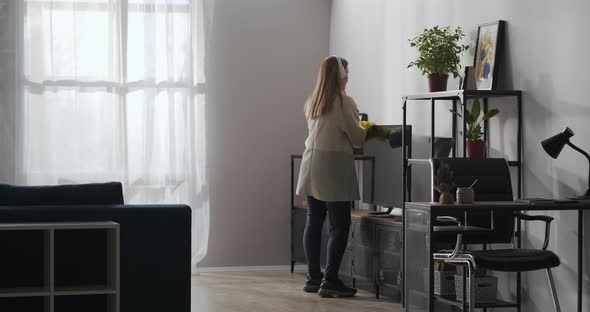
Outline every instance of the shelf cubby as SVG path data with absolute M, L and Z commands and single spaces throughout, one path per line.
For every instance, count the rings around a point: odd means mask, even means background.
M 25 311 L 30 312 L 50 312 L 50 301 L 49 296 L 34 296 L 32 297 L 16 297 L 8 298 L 6 297 L 0 298 L 0 311 L 15 312 Z
M 49 231 L 45 230 L 12 230 L 10 231 L 0 231 L 0 246 L 2 246 L 2 255 L 0 258 L 0 294 L 18 292 L 19 288 L 39 290 L 48 287 L 49 279 L 49 269 L 47 265 L 48 251 L 46 241 L 49 235 Z
M 71 229 L 55 231 L 55 250 L 54 259 L 55 277 L 54 277 L 56 289 L 60 287 L 77 286 L 88 286 L 107 285 L 110 279 L 107 275 L 107 236 L 102 229 L 85 229 L 83 230 Z
M 0 244 L 3 248 L 3 255 L 0 259 L 0 311 L 59 312 L 88 311 L 119 312 L 119 251 L 119 224 L 105 220 L 104 222 L 25 223 L 8 223 L 0 224 Z
M 497 300 L 494 302 L 484 303 L 480 303 L 476 302 L 475 306 L 477 309 L 484 308 L 515 308 L 519 306 L 515 303 L 501 300 Z M 455 297 L 435 295 L 435 299 L 446 304 L 457 307 L 461 308 L 463 306 L 463 302 L 455 299 Z
M 94 294 L 96 295 L 79 295 L 59 296 L 55 296 L 54 301 L 54 312 L 67 312 L 74 311 L 95 312 L 114 311 L 114 305 L 115 301 L 114 295 Z

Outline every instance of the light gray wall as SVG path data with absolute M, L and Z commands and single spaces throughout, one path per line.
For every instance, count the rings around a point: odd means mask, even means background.
M 289 264 L 289 226 L 290 222 L 289 189 L 290 153 L 302 153 L 307 130 L 303 113 L 303 103 L 312 90 L 320 63 L 329 51 L 329 33 L 331 0 L 217 0 L 215 6 L 207 68 L 209 92 L 207 104 L 207 124 L 211 226 L 208 254 L 199 267 L 285 265 Z
M 378 123 L 401 123 L 401 95 L 426 91 L 426 82 L 415 69 L 406 69 L 406 65 L 416 57 L 407 40 L 419 34 L 424 28 L 439 25 L 462 26 L 467 33 L 476 28 L 477 24 L 500 19 L 507 20 L 505 70 L 501 77 L 501 86 L 524 90 L 524 159 L 525 197 L 569 196 L 579 194 L 586 188 L 588 164 L 581 155 L 566 147 L 559 159 L 553 160 L 543 152 L 538 142 L 570 126 L 576 134 L 571 141 L 590 152 L 590 142 L 586 139 L 590 132 L 590 104 L 587 96 L 589 79 L 590 63 L 586 61 L 590 45 L 588 39 L 590 2 L 583 0 L 549 1 L 545 0 L 449 1 L 427 0 L 397 1 L 381 0 L 333 0 L 330 45 L 331 52 L 348 58 L 350 62 L 350 80 L 348 93 L 354 97 L 360 108 Z M 562 263 L 555 273 L 563 311 L 575 311 L 577 259 L 577 214 L 573 212 L 549 213 L 555 217 L 550 248 L 560 256 Z M 511 102 L 492 101 L 502 112 L 491 125 L 493 154 L 514 157 L 516 115 Z M 553 311 L 546 279 L 542 271 L 526 273 L 524 287 L 525 311 Z M 418 134 L 426 134 L 429 119 L 428 104 L 409 107 L 408 116 Z M 450 135 L 450 123 L 442 120 L 450 120 L 447 105 L 437 109 L 437 133 Z M 540 246 L 543 239 L 543 226 L 537 225 L 527 227 L 526 244 Z M 585 272 L 585 311 L 589 311 L 590 283 Z M 590 269 L 590 242 L 585 242 L 586 272 Z M 586 236 L 590 235 L 590 219 L 586 216 Z M 465 56 L 464 65 L 472 61 L 472 56 Z
M 16 49 L 17 1 L 0 0 L 0 182 L 9 183 L 14 181 L 14 163 L 15 157 L 14 150 L 15 146 L 14 137 L 15 126 L 13 117 L 16 106 Z

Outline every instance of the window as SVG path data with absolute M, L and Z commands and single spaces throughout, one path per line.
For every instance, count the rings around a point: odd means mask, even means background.
M 103 0 L 72 1 L 27 0 L 24 5 L 23 42 L 23 99 L 22 114 L 24 121 L 21 134 L 24 159 L 20 166 L 22 179 L 29 183 L 53 183 L 110 180 L 125 181 L 130 188 L 141 187 L 154 189 L 176 187 L 187 181 L 187 175 L 194 174 L 195 154 L 203 155 L 197 136 L 204 136 L 201 126 L 203 119 L 201 106 L 203 85 L 197 59 L 195 35 L 191 28 L 195 15 L 189 0 L 131 0 L 127 1 Z
M 204 116 L 205 84 L 203 68 L 204 34 L 202 0 L 54 0 L 27 0 L 21 3 L 22 22 L 21 37 L 22 99 L 18 114 L 17 181 L 24 184 L 53 184 L 113 181 L 123 182 L 126 203 L 186 203 L 193 208 L 192 260 L 194 264 L 206 255 L 209 226 L 209 209 L 206 181 Z

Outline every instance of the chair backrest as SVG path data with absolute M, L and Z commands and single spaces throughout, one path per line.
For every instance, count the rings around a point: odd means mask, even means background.
M 449 168 L 454 174 L 457 187 L 469 187 L 477 178 L 478 180 L 474 187 L 475 197 L 475 201 L 513 201 L 513 195 L 510 172 L 508 165 L 505 159 L 494 159 L 490 158 L 484 159 L 456 158 L 432 158 L 431 163 L 432 183 L 439 167 L 444 162 L 448 164 Z M 467 243 L 510 243 L 514 232 L 514 218 L 512 212 L 508 211 L 494 211 L 493 215 L 488 211 L 467 211 L 467 221 L 469 225 L 490 228 L 492 225 L 492 215 L 493 217 L 493 231 L 484 234 L 470 235 L 464 235 L 464 241 Z M 432 194 L 432 200 L 437 202 L 440 195 L 433 187 Z M 464 219 L 465 214 L 461 213 L 453 216 Z

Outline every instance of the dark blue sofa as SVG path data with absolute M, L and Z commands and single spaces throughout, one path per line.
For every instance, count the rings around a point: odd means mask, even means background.
M 191 209 L 185 205 L 124 205 L 121 183 L 108 183 L 54 186 L 17 186 L 0 184 L 0 223 L 91 221 L 113 221 L 120 224 L 120 311 L 125 312 L 139 311 L 176 312 L 189 312 L 191 296 Z M 0 270 L 3 277 L 0 281 L 0 287 L 18 285 L 22 287 L 34 284 L 39 275 L 30 263 L 38 263 L 39 254 L 28 244 L 35 244 L 35 239 L 21 233 L 15 240 L 5 235 L 0 239 L 0 248 L 24 253 L 26 260 L 16 263 L 9 258 L 0 256 Z M 61 283 L 66 285 L 82 273 L 86 279 L 100 281 L 106 269 L 104 259 L 97 259 L 87 254 L 83 261 L 68 261 L 68 256 L 63 256 L 59 262 L 68 273 L 61 276 Z M 83 246 L 104 244 L 104 237 L 85 235 L 87 236 L 70 238 L 71 246 Z

